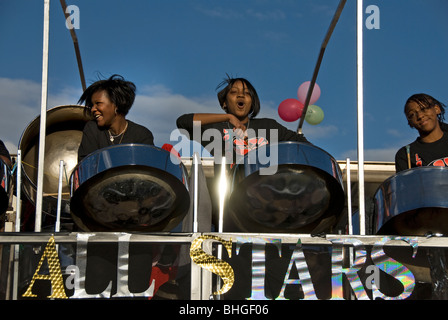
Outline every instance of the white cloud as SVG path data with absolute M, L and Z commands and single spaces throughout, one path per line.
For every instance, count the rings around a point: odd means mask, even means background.
M 272 10 L 268 9 L 262 10 L 256 10 L 252 8 L 244 10 L 232 9 L 220 7 L 206 8 L 197 6 L 196 10 L 205 15 L 211 17 L 215 18 L 234 19 L 246 19 L 247 17 L 251 17 L 256 19 L 260 21 L 273 21 L 282 20 L 286 19 L 286 15 L 283 11 L 278 9 Z
M 390 148 L 374 149 L 364 149 L 364 161 L 377 161 L 394 162 L 395 154 L 400 147 L 388 147 Z M 348 150 L 344 152 L 340 158 L 343 159 L 349 158 L 356 162 L 358 158 L 357 150 Z
M 243 18 L 244 15 L 240 12 L 233 10 L 220 7 L 210 8 L 197 7 L 196 10 L 207 16 L 215 18 L 236 19 L 234 18 L 239 19 Z
M 2 115 L 0 118 L 0 138 L 5 144 L 11 154 L 16 154 L 20 140 L 23 133 L 28 126 L 34 119 L 40 115 L 41 109 L 41 84 L 36 82 L 24 79 L 16 79 L 0 78 L 0 108 Z M 61 105 L 76 104 L 80 93 L 76 90 L 70 88 L 66 88 L 55 94 L 49 93 L 47 101 L 48 109 Z
M 3 78 L 0 78 L 0 107 L 2 116 L 0 118 L 0 137 L 7 147 L 10 153 L 16 153 L 18 144 L 22 133 L 27 126 L 36 116 L 39 112 L 40 108 L 40 104 L 41 90 L 40 85 L 34 82 L 20 79 L 16 80 Z
M 160 147 L 165 143 L 170 143 L 170 136 L 173 131 L 177 129 L 176 124 L 176 120 L 180 115 L 188 113 L 208 113 L 219 112 L 219 108 L 217 104 L 216 98 L 190 98 L 177 94 L 172 93 L 168 88 L 161 86 L 146 87 L 141 91 L 143 94 L 137 96 L 134 105 L 129 113 L 128 118 L 133 121 L 145 126 L 153 132 L 155 139 L 155 144 Z
M 286 15 L 283 11 L 276 9 L 278 10 L 268 11 L 257 11 L 253 9 L 248 9 L 246 11 L 248 15 L 256 18 L 263 21 L 270 20 L 281 20 L 286 19 Z
M 161 85 L 140 87 L 134 105 L 128 115 L 129 119 L 150 129 L 154 134 L 156 146 L 160 147 L 166 143 L 176 144 L 169 139 L 172 131 L 177 130 L 176 119 L 181 115 L 187 113 L 207 113 L 222 112 L 214 95 L 199 97 L 188 97 L 174 93 L 168 88 Z M 0 117 L 0 137 L 5 143 L 11 153 L 16 153 L 20 138 L 23 132 L 27 127 L 40 113 L 40 105 L 41 87 L 40 83 L 27 80 L 0 78 L 0 97 L 2 113 L 7 116 Z M 79 89 L 65 88 L 58 92 L 50 92 L 48 99 L 49 109 L 60 105 L 68 105 L 75 104 L 80 95 Z M 337 134 L 339 129 L 335 126 L 306 126 L 306 137 L 312 141 L 316 139 L 323 139 Z M 290 129 L 296 131 L 298 122 L 286 123 L 278 117 L 277 110 L 271 102 L 262 102 L 263 107 L 259 117 L 273 118 Z

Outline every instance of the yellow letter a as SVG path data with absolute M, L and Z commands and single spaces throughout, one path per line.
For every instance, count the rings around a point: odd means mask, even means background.
M 36 297 L 38 296 L 32 293 L 32 288 L 36 279 L 41 280 L 50 280 L 51 284 L 52 294 L 47 298 L 58 298 L 67 299 L 65 292 L 62 275 L 60 264 L 55 244 L 54 237 L 52 236 L 49 241 L 39 262 L 30 284 L 27 290 L 23 295 L 23 297 Z M 46 257 L 47 259 L 49 271 L 50 275 L 43 275 L 38 273 L 45 259 Z

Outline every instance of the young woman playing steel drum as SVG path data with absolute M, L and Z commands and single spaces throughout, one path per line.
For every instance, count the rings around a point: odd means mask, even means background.
M 260 103 L 258 95 L 254 87 L 247 79 L 227 77 L 224 81 L 219 84 L 217 88 L 225 87 L 218 92 L 218 100 L 221 107 L 226 113 L 191 113 L 180 116 L 177 120 L 177 128 L 186 130 L 190 136 L 191 140 L 196 140 L 204 146 L 212 155 L 217 156 L 216 146 L 221 147 L 222 156 L 227 156 L 225 152 L 232 152 L 237 156 L 244 156 L 250 151 L 254 149 L 270 143 L 274 143 L 271 138 L 272 129 L 277 133 L 276 142 L 287 141 L 295 141 L 308 143 L 307 139 L 302 135 L 288 129 L 273 119 L 265 118 L 256 118 L 260 110 Z M 216 130 L 220 135 L 222 140 L 221 144 L 211 143 L 202 138 L 204 132 L 209 129 Z M 201 123 L 201 137 L 193 137 L 193 124 L 197 121 Z M 247 135 L 252 130 L 256 136 Z
M 408 98 L 406 102 L 404 111 L 410 127 L 416 129 L 420 136 L 412 143 L 399 149 L 395 157 L 396 172 L 411 168 L 423 166 L 448 166 L 448 134 L 447 130 L 448 126 L 444 121 L 445 105 L 429 95 L 425 94 L 415 94 Z
M 88 111 L 90 112 L 94 119 L 86 123 L 83 132 L 82 140 L 78 150 L 78 162 L 94 151 L 116 144 L 133 143 L 138 143 L 154 145 L 154 138 L 152 132 L 143 126 L 126 119 L 126 116 L 134 103 L 136 87 L 132 82 L 126 81 L 122 76 L 114 75 L 105 80 L 100 80 L 94 83 L 87 88 L 82 95 L 78 103 L 85 103 Z

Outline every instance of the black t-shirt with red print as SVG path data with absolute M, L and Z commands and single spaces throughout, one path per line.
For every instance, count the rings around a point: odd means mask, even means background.
M 219 133 L 219 139 L 222 141 L 221 146 L 222 155 L 224 156 L 226 151 L 231 151 L 237 156 L 243 156 L 250 151 L 265 145 L 285 141 L 295 141 L 309 143 L 307 139 L 302 135 L 288 129 L 273 119 L 268 118 L 252 119 L 246 124 L 247 130 L 247 136 L 240 135 L 233 130 L 233 126 L 228 122 L 224 122 L 202 125 L 200 138 L 193 135 L 193 113 L 180 116 L 177 120 L 177 127 L 188 132 L 190 140 L 194 140 L 200 143 L 207 151 L 216 156 L 215 148 L 218 144 L 214 142 L 215 137 L 213 133 Z M 212 129 L 208 134 L 204 134 L 208 129 Z
M 408 169 L 408 157 L 406 148 L 409 147 L 411 168 L 423 166 L 448 166 L 448 132 L 444 131 L 442 138 L 437 141 L 430 143 L 423 142 L 418 138 L 410 144 L 399 149 L 395 156 L 395 162 L 396 172 L 399 172 Z

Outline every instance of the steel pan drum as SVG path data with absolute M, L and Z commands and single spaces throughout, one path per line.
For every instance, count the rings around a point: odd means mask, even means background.
M 187 170 L 179 159 L 178 164 L 171 161 L 172 154 L 165 150 L 152 146 L 140 144 L 121 144 L 98 150 L 84 158 L 75 168 L 70 179 L 72 197 L 70 202 L 70 206 L 73 220 L 83 231 L 170 231 L 180 223 L 188 211 L 190 202 L 187 184 Z
M 377 234 L 420 235 L 424 235 L 428 233 L 437 233 L 448 234 L 448 168 L 442 167 L 420 167 L 402 171 L 384 181 L 379 187 L 374 195 L 375 207 L 375 230 Z
M 12 182 L 11 176 L 12 178 L 12 176 L 10 168 L 1 160 L 0 161 L 0 212 L 0 216 L 1 216 L 5 213 L 8 208 L 9 204 L 9 199 Z
M 57 209 L 57 198 L 59 179 L 59 172 L 60 160 L 64 160 L 66 175 L 63 180 L 62 197 L 61 219 L 71 220 L 70 214 L 69 203 L 70 198 L 69 191 L 68 178 L 71 172 L 77 163 L 77 152 L 81 141 L 83 128 L 85 124 L 90 118 L 84 114 L 85 107 L 77 105 L 68 105 L 64 106 L 59 106 L 48 110 L 46 116 L 46 127 L 43 190 L 42 212 L 56 217 Z M 34 205 L 36 201 L 38 160 L 40 125 L 40 115 L 27 126 L 20 139 L 19 147 L 22 153 L 22 188 L 26 196 Z
M 272 232 L 276 233 L 321 232 L 328 231 L 339 219 L 345 203 L 341 171 L 335 159 L 326 152 L 319 148 L 312 145 L 296 142 L 286 142 L 265 146 L 252 151 L 244 157 L 243 162 L 234 167 L 232 175 L 232 186 L 228 207 L 231 221 L 224 222 L 225 231 L 242 232 Z M 273 175 L 268 169 L 277 166 L 277 171 Z

